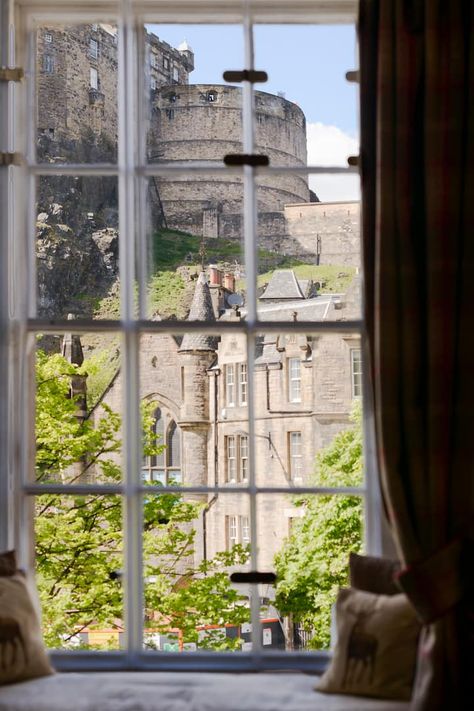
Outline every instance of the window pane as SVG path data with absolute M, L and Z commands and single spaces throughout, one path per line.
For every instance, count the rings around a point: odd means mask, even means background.
M 294 165 L 298 160 L 309 165 L 347 165 L 347 156 L 358 154 L 358 103 L 357 86 L 346 81 L 345 76 L 346 71 L 356 66 L 356 34 L 354 25 L 256 25 L 255 30 L 255 48 L 257 67 L 268 71 L 269 79 L 264 90 L 277 97 L 285 109 L 284 113 L 287 130 L 269 131 L 267 141 L 271 159 L 273 165 Z M 325 69 L 318 72 L 318 81 L 314 80 L 315 68 Z M 280 135 L 281 146 L 275 143 L 274 136 Z M 275 47 L 286 47 L 284 52 L 275 51 Z M 257 104 L 257 122 L 259 117 Z
M 40 177 L 37 182 L 36 217 L 37 308 L 39 317 L 56 318 L 67 318 L 69 312 L 77 317 L 118 319 L 120 311 L 118 251 L 119 247 L 118 224 L 118 184 L 116 179 L 111 177 L 57 176 Z
M 335 642 L 335 631 L 332 619 L 332 606 L 335 602 L 339 588 L 349 586 L 349 551 L 361 552 L 363 544 L 363 500 L 359 496 L 280 495 L 260 494 L 257 499 L 259 554 L 259 570 L 272 571 L 277 574 L 277 584 L 273 586 L 261 586 L 261 618 L 281 620 L 279 632 L 282 648 L 291 651 L 329 649 Z M 346 471 L 346 479 L 354 483 L 360 482 L 360 474 L 352 470 L 352 476 Z M 334 483 L 341 479 L 335 470 Z
M 225 70 L 242 67 L 243 61 L 242 29 L 238 26 L 226 25 L 158 25 L 152 24 L 147 26 L 144 36 L 144 91 L 148 101 L 146 158 L 152 163 L 173 161 L 211 161 L 222 164 L 223 156 L 229 153 L 240 153 L 242 149 L 242 91 L 240 87 L 225 85 L 222 75 Z
M 321 332 L 314 334 L 295 331 L 290 333 L 263 333 L 257 338 L 254 376 L 255 448 L 256 478 L 260 486 L 285 486 L 294 487 L 311 485 L 317 458 L 339 433 L 350 432 L 355 427 L 360 428 L 362 405 L 361 399 L 354 399 L 352 391 L 353 383 L 351 352 L 361 346 L 358 334 Z M 341 464 L 341 487 L 343 478 L 343 464 Z M 299 399 L 289 397 L 299 392 Z M 339 486 L 337 481 L 330 486 Z
M 80 163 L 115 162 L 117 157 L 117 133 L 118 127 L 117 104 L 118 44 L 117 28 L 114 23 L 38 27 L 36 34 L 36 58 L 37 156 L 40 162 L 59 162 Z
M 145 573 L 145 648 L 163 651 L 225 650 L 236 651 L 247 648 L 251 641 L 248 631 L 250 616 L 249 587 L 230 583 L 230 574 L 236 570 L 249 570 L 250 541 L 248 497 L 220 492 L 217 496 L 169 494 L 146 496 L 144 507 L 145 528 L 143 534 Z
M 122 412 L 119 340 L 117 334 L 105 333 L 88 333 L 80 335 L 73 333 L 43 335 L 37 338 L 35 369 L 36 398 L 35 405 L 35 428 L 36 450 L 35 482 L 43 484 L 54 483 L 84 484 L 97 483 L 115 484 L 121 482 L 122 448 Z
M 147 280 L 145 297 L 149 317 L 164 319 L 216 320 L 223 317 L 229 320 L 243 303 L 241 278 L 244 272 L 244 259 L 242 249 L 243 221 L 243 189 L 242 176 L 237 172 L 218 174 L 190 173 L 153 176 L 142 185 L 146 207 L 146 268 Z
M 42 631 L 47 646 L 54 649 L 118 649 L 122 647 L 124 634 L 122 583 L 123 560 L 122 553 L 122 507 L 120 497 L 100 495 L 76 496 L 61 496 L 45 494 L 35 498 L 35 532 L 36 578 L 42 612 Z

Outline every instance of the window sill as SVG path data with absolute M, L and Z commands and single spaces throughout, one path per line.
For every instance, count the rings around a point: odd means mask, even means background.
M 240 674 L 146 672 L 123 672 L 119 675 L 113 672 L 83 673 L 62 673 L 0 688 L 0 709 L 11 711 L 74 711 L 93 711 L 99 708 L 103 711 L 114 711 L 118 709 L 145 708 L 149 711 L 196 711 L 205 707 L 209 711 L 288 711 L 288 699 L 291 699 L 291 711 L 361 711 L 361 697 L 321 694 L 314 691 L 316 680 L 315 676 L 298 673 L 258 674 L 247 674 L 244 683 Z M 384 701 L 363 698 L 363 709 L 369 711 L 401 711 L 409 708 L 409 703 Z

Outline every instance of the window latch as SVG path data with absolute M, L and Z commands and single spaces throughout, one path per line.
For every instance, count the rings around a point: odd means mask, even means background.
M 276 574 L 273 572 L 267 572 L 252 571 L 248 572 L 235 572 L 231 574 L 230 578 L 231 582 L 236 583 L 247 583 L 274 584 L 276 581 Z
M 18 166 L 22 164 L 22 157 L 20 153 L 16 153 L 0 152 L 0 166 Z
M 254 167 L 265 167 L 269 165 L 269 158 L 267 155 L 259 154 L 229 154 L 224 157 L 224 164 L 231 167 L 248 165 Z
M 239 83 L 245 81 L 252 83 L 264 83 L 269 80 L 266 71 L 250 70 L 228 70 L 223 73 L 224 82 Z
M 346 72 L 346 73 L 345 77 L 348 82 L 353 83 L 360 83 L 360 74 L 359 70 L 353 70 Z
M 24 70 L 21 68 L 14 68 L 0 67 L 0 82 L 19 82 L 24 76 Z

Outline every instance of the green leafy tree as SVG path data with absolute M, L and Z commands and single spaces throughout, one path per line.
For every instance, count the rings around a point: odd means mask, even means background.
M 331 606 L 335 601 L 338 589 L 348 584 L 348 557 L 350 551 L 359 551 L 362 544 L 362 503 L 360 497 L 339 495 L 295 497 L 294 503 L 302 509 L 303 516 L 294 520 L 291 533 L 274 560 L 277 576 L 276 604 L 281 613 L 289 615 L 311 635 L 310 647 L 318 649 L 328 648 L 330 641 Z M 352 416 L 353 426 L 337 434 L 331 444 L 317 455 L 315 471 L 312 484 L 319 487 L 353 487 L 362 485 L 363 476 L 361 409 L 357 404 Z
M 122 567 L 122 504 L 119 496 L 102 494 L 84 496 L 44 494 L 36 497 L 36 558 L 38 586 L 43 612 L 43 630 L 48 645 L 54 647 L 71 645 L 79 632 L 87 628 L 122 630 L 123 598 L 119 571 Z M 177 494 L 154 494 L 144 498 L 144 528 L 143 532 L 145 591 L 145 605 L 149 627 L 166 632 L 172 629 L 183 643 L 198 641 L 198 627 L 241 623 L 249 620 L 249 611 L 242 598 L 230 585 L 228 567 L 248 561 L 248 547 L 236 546 L 196 565 L 194 560 L 196 531 L 193 524 L 201 514 L 204 503 L 188 500 Z M 60 355 L 48 355 L 38 350 L 36 364 L 37 391 L 36 406 L 36 474 L 38 482 L 61 482 L 76 483 L 89 476 L 102 483 L 117 484 L 121 479 L 120 456 L 120 417 L 103 403 L 95 417 L 79 418 L 77 398 L 71 396 L 71 381 L 84 377 L 93 364 L 85 362 L 82 368 L 72 365 Z M 164 448 L 152 438 L 152 405 L 143 407 L 144 451 L 147 455 L 159 453 Z M 239 642 L 212 631 L 200 645 L 221 648 L 234 648 Z

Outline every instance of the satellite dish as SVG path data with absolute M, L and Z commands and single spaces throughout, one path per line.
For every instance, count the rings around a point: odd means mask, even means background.
M 231 293 L 227 298 L 227 302 L 230 306 L 234 308 L 238 308 L 242 306 L 244 302 L 242 295 L 237 293 Z

